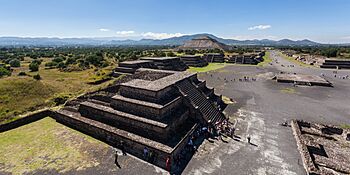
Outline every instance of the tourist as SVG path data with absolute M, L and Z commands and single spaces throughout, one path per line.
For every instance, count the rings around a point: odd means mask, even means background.
M 125 148 L 124 143 L 122 140 L 120 143 L 120 147 L 123 155 L 126 156 L 127 155 L 126 152 Z
M 121 167 L 118 162 L 118 151 L 116 149 L 115 156 L 115 164 L 119 167 L 117 168 L 121 168 Z
M 149 153 L 148 158 L 149 162 L 153 163 L 154 159 L 154 156 L 153 151 L 149 151 Z
M 230 131 L 231 138 L 233 138 L 235 130 L 236 129 L 232 127 Z
M 115 154 L 115 164 L 118 164 L 118 151 L 116 149 Z
M 166 160 L 166 169 L 169 173 L 171 169 L 171 163 L 170 156 L 168 156 Z
M 143 151 L 143 155 L 145 160 L 147 160 L 148 156 L 148 150 L 146 146 Z
M 249 143 L 250 145 L 250 143 L 251 138 L 249 134 L 247 137 L 248 144 Z

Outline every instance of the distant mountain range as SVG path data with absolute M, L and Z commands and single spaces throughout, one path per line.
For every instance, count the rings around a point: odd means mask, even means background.
M 229 45 L 250 45 L 273 46 L 317 46 L 323 44 L 308 40 L 299 40 L 295 41 L 287 39 L 283 39 L 277 41 L 265 39 L 259 40 L 243 40 L 225 39 L 217 37 L 211 34 L 196 34 L 194 35 L 186 35 L 184 36 L 158 40 L 154 39 L 128 40 L 118 40 L 114 38 L 48 38 L 44 37 L 40 38 L 33 38 L 11 37 L 0 37 L 0 46 L 72 46 L 76 45 L 95 46 L 106 46 L 110 45 L 114 46 L 123 45 L 130 45 L 134 46 L 139 45 L 158 45 L 156 46 L 165 45 L 171 45 L 176 46 L 183 45 L 185 42 L 199 37 L 206 36 L 210 37 L 222 43 Z

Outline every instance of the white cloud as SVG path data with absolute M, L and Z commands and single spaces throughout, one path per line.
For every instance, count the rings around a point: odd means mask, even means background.
M 98 30 L 102 32 L 106 32 L 110 31 L 110 29 L 102 28 L 101 28 Z
M 135 33 L 135 31 L 117 31 L 117 33 L 116 31 L 117 35 L 130 35 Z
M 260 30 L 263 30 L 271 28 L 271 25 L 257 25 L 255 26 L 249 27 L 248 30 L 258 30 L 256 29 Z
M 265 39 L 276 40 L 280 40 L 281 38 L 276 36 L 268 35 L 257 36 L 247 35 L 240 35 L 236 36 L 230 37 L 230 39 L 241 40 L 252 40 L 256 39 L 260 40 Z
M 179 37 L 184 35 L 186 34 L 178 33 L 162 33 L 146 32 L 148 33 L 143 33 L 140 35 L 146 38 L 159 39 L 165 39 L 175 37 Z

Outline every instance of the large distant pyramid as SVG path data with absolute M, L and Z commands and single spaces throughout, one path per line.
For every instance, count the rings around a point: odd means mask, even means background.
M 200 50 L 213 49 L 228 50 L 229 48 L 229 46 L 219 42 L 216 40 L 207 36 L 202 36 L 191 40 L 184 43 L 185 44 L 181 46 L 177 49 L 190 50 Z

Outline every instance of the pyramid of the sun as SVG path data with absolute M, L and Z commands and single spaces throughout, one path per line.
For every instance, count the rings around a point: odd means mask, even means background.
M 184 43 L 185 44 L 181 46 L 177 49 L 190 50 L 199 50 L 214 49 L 227 50 L 229 47 L 226 45 L 214 39 L 207 36 L 202 36 L 191 40 Z

